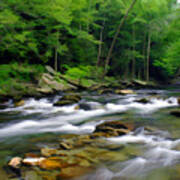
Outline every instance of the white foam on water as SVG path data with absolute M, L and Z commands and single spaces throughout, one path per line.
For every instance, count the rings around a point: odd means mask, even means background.
M 114 177 L 128 177 L 126 178 L 133 177 L 139 177 L 148 172 L 156 168 L 163 167 L 171 166 L 179 162 L 180 162 L 180 151 L 175 150 L 176 147 L 180 145 L 180 139 L 175 140 L 167 139 L 164 137 L 152 135 L 146 135 L 146 131 L 143 131 L 138 134 L 132 133 L 123 136 L 111 138 L 107 138 L 107 139 L 110 143 L 121 144 L 126 144 L 130 143 L 134 144 L 141 144 L 148 149 L 142 157 L 138 157 L 131 160 L 125 162 L 123 165 L 124 168 L 119 172 L 115 173 Z
M 132 98 L 129 98 L 129 103 L 124 105 L 122 104 L 116 104 L 108 103 L 106 106 L 107 109 L 115 112 L 119 110 L 121 111 L 125 111 L 131 109 L 136 109 L 140 111 L 142 113 L 151 113 L 160 109 L 161 108 L 171 107 L 179 105 L 178 104 L 177 99 L 172 97 L 165 100 L 161 99 L 157 99 L 155 98 L 151 99 L 149 103 L 145 104 L 140 103 L 136 102 L 134 102 L 134 98 L 130 97 Z

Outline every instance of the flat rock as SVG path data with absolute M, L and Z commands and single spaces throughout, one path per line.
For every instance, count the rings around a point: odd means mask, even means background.
M 134 94 L 136 93 L 132 90 L 116 90 L 115 93 L 118 94 L 123 95 Z

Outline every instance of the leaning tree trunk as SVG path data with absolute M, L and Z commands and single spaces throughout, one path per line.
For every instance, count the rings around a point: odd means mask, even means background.
M 129 8 L 128 8 L 126 13 L 122 19 L 122 20 L 119 25 L 115 34 L 109 50 L 108 53 L 107 58 L 106 56 L 104 71 L 104 77 L 107 73 L 108 65 L 109 65 L 110 59 L 112 55 L 113 50 L 119 34 L 122 27 L 127 18 L 130 11 L 134 6 L 137 0 L 133 0 Z
M 58 68 L 58 52 L 57 48 L 58 50 L 59 37 L 59 33 L 57 33 L 57 41 L 55 49 L 55 55 L 54 64 L 54 68 L 57 72 Z
M 102 45 L 103 41 L 103 33 L 105 24 L 105 20 L 104 19 L 103 23 L 100 34 L 100 42 L 98 51 L 97 62 L 97 67 L 100 65 L 101 61 Z
M 151 44 L 151 32 L 149 32 L 148 37 L 148 41 L 147 54 L 147 61 L 146 74 L 146 79 L 147 83 L 149 80 L 149 76 L 150 72 L 149 74 L 150 68 L 149 70 L 150 66 L 150 58 Z

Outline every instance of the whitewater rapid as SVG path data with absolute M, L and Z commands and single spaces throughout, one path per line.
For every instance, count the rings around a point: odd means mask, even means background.
M 0 138 L 13 136 L 27 134 L 40 133 L 49 132 L 72 133 L 80 134 L 85 133 L 92 133 L 97 125 L 106 121 L 102 118 L 100 121 L 96 121 L 90 120 L 94 117 L 104 116 L 106 115 L 126 112 L 132 110 L 136 111 L 136 113 L 145 114 L 150 114 L 160 109 L 160 108 L 173 107 L 178 105 L 176 97 L 172 97 L 167 99 L 151 98 L 148 104 L 144 104 L 135 102 L 137 98 L 136 95 L 131 95 L 124 97 L 120 96 L 116 96 L 116 102 L 101 103 L 97 101 L 88 101 L 82 102 L 88 104 L 92 109 L 87 111 L 85 110 L 76 108 L 77 104 L 69 106 L 57 107 L 52 104 L 57 101 L 59 97 L 58 96 L 51 100 L 44 98 L 39 100 L 31 99 L 25 100 L 25 105 L 20 107 L 10 107 L 6 109 L 0 111 L 0 113 L 17 112 L 19 113 L 21 117 L 25 117 L 25 120 L 22 120 L 4 124 L 4 126 L 0 128 Z M 29 118 L 29 115 L 34 118 Z

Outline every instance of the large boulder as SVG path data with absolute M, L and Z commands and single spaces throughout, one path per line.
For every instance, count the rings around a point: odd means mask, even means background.
M 103 136 L 107 137 L 112 136 L 117 136 L 124 135 L 128 133 L 135 128 L 132 125 L 123 123 L 119 121 L 109 121 L 104 123 L 103 123 L 97 126 L 95 130 L 93 135 L 94 135 L 93 137 Z

